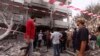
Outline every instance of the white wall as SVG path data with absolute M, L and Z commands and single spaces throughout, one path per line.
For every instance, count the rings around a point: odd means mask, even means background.
M 55 25 L 53 26 L 57 27 L 66 28 L 68 27 L 68 23 L 66 22 L 64 22 L 59 20 L 55 20 Z
M 37 18 L 36 21 L 36 25 L 43 25 L 48 26 L 50 22 L 50 20 L 45 18 Z
M 32 0 L 33 3 L 42 4 L 43 5 L 47 5 L 47 3 L 42 0 Z
M 10 0 L 12 1 L 24 4 L 24 0 Z
M 50 19 L 48 18 L 42 18 L 44 19 L 37 18 L 36 20 L 36 24 L 37 26 L 40 25 L 50 26 Z M 68 26 L 67 22 L 64 22 L 59 20 L 55 20 L 54 23 L 54 27 L 56 27 L 67 28 Z

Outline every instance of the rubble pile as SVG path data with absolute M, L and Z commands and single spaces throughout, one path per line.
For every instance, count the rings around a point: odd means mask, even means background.
M 25 46 L 25 42 L 23 41 L 19 41 L 18 39 L 14 39 L 10 38 L 8 39 L 4 39 L 1 41 L 0 42 L 0 56 L 20 56 L 22 52 L 20 49 L 21 47 Z
M 0 56 L 22 56 L 24 54 L 24 50 L 21 51 L 20 48 L 27 45 L 25 43 L 22 39 L 21 40 L 22 36 L 16 36 L 19 38 L 15 39 L 17 38 L 13 39 L 15 38 L 8 38 L 4 39 L 1 41 L 0 42 Z M 42 51 L 37 51 L 33 52 L 33 55 L 38 56 L 45 56 L 44 52 L 45 53 L 44 51 L 43 53 L 43 49 Z

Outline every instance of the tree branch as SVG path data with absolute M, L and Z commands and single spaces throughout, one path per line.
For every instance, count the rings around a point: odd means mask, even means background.
M 17 30 L 18 30 L 19 26 L 18 24 L 17 27 L 13 32 L 14 35 Z
M 1 13 L 0 12 L 1 17 L 2 17 L 4 22 L 6 25 L 7 27 L 8 25 L 6 18 L 7 17 L 3 17 L 5 16 Z
M 12 15 L 10 22 L 11 27 L 13 24 L 14 15 Z

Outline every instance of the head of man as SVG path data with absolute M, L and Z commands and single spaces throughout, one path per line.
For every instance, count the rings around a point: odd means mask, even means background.
M 35 21 L 35 17 L 36 16 L 32 15 L 30 17 L 35 23 L 36 19 Z
M 57 28 L 53 28 L 53 31 L 55 31 L 59 32 L 61 30 Z
M 78 27 L 80 28 L 84 26 L 85 26 L 85 20 L 81 19 L 78 19 L 80 20 L 76 20 L 78 21 L 76 22 Z

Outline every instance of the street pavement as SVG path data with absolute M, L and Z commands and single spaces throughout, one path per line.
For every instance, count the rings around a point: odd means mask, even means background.
M 49 52 L 45 52 L 45 55 L 43 56 L 53 56 L 53 49 L 51 48 L 47 51 Z M 68 53 L 64 52 L 64 53 L 59 54 L 62 56 L 73 56 Z M 40 50 L 42 50 L 41 54 L 43 51 L 46 51 L 46 49 L 45 47 Z

